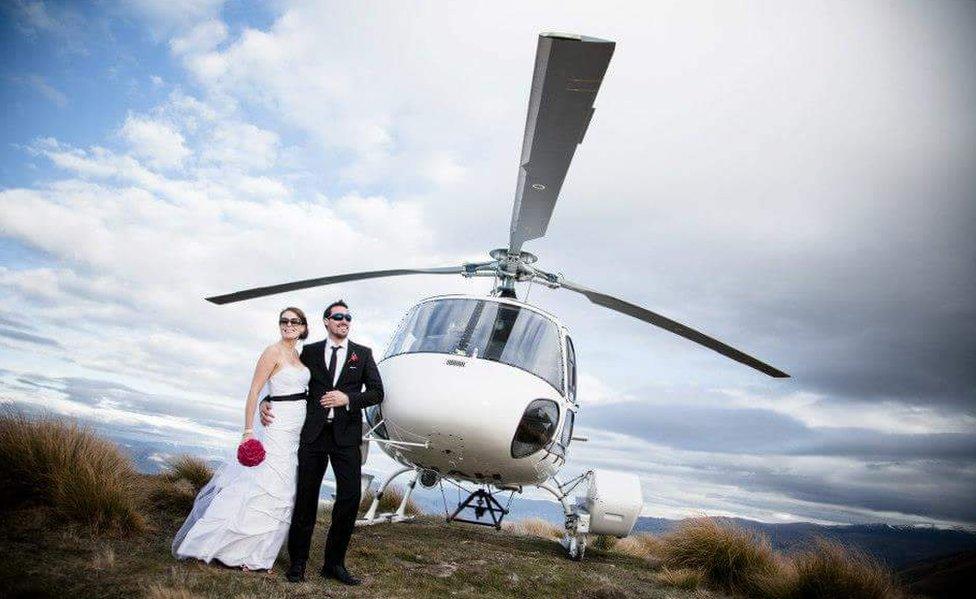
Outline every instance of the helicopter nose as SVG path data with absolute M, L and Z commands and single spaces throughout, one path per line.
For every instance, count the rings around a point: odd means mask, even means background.
M 452 454 L 494 456 L 500 459 L 512 459 L 513 440 L 519 430 L 523 450 L 556 427 L 558 420 L 557 392 L 543 380 L 522 370 L 492 361 L 460 356 L 417 353 L 391 357 L 381 362 L 380 367 L 386 393 L 381 409 L 391 435 L 402 435 L 405 441 L 427 441 L 435 451 L 448 451 Z M 541 408 L 535 401 L 542 401 L 546 409 Z

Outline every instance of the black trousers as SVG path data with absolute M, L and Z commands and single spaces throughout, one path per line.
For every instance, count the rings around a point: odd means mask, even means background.
M 327 536 L 324 554 L 324 566 L 344 565 L 345 556 L 354 527 L 361 499 L 361 457 L 359 444 L 343 448 L 335 444 L 331 424 L 326 424 L 317 438 L 311 443 L 301 443 L 298 450 L 298 464 L 296 498 L 288 538 L 288 549 L 290 562 L 307 561 L 315 522 L 322 481 L 330 459 L 337 485 L 331 523 Z

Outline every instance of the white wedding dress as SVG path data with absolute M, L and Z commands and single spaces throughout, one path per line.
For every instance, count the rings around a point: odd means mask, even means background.
M 305 400 L 274 401 L 274 421 L 256 434 L 266 449 L 266 458 L 258 466 L 246 467 L 237 462 L 236 454 L 224 464 L 198 494 L 190 514 L 173 541 L 172 552 L 177 559 L 195 558 L 206 561 L 217 560 L 227 566 L 242 566 L 255 570 L 271 568 L 287 535 L 294 503 L 297 469 L 297 454 L 301 431 L 305 418 L 306 404 Z M 269 378 L 268 389 L 272 397 L 304 393 L 310 377 L 308 368 L 288 365 L 282 368 Z

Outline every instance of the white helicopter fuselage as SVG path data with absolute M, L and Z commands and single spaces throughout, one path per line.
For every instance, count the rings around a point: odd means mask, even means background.
M 415 305 L 402 321 L 379 365 L 386 395 L 378 410 L 370 412 L 369 425 L 378 426 L 377 435 L 391 442 L 379 444 L 383 451 L 402 464 L 430 470 L 449 478 L 499 486 L 535 485 L 552 477 L 564 463 L 575 417 L 575 355 L 566 329 L 556 318 L 533 306 L 509 298 L 459 295 L 428 298 Z

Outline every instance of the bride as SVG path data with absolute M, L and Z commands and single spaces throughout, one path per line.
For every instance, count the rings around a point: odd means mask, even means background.
M 266 458 L 257 466 L 247 468 L 231 458 L 197 494 L 192 510 L 173 541 L 172 552 L 177 559 L 194 558 L 206 561 L 216 560 L 225 565 L 250 570 L 270 570 L 287 535 L 295 496 L 298 446 L 306 408 L 306 389 L 310 376 L 308 369 L 299 361 L 296 344 L 308 336 L 307 318 L 299 308 L 288 307 L 279 314 L 281 340 L 267 347 L 259 358 L 247 397 L 242 442 L 253 437 L 262 441 L 266 452 Z M 274 405 L 276 419 L 255 437 L 253 425 L 259 394 L 266 383 Z

